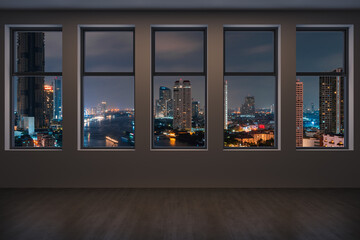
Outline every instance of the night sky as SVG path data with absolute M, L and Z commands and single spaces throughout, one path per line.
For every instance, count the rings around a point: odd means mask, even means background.
M 297 72 L 330 72 L 341 66 L 343 69 L 344 57 L 344 33 L 340 31 L 324 31 L 320 32 L 310 31 L 301 31 L 297 33 L 297 55 L 296 62 Z M 297 77 L 300 81 L 304 82 L 304 104 L 306 108 L 311 108 L 311 104 L 314 103 L 315 109 L 319 109 L 319 76 L 309 76 L 305 77 Z
M 202 72 L 204 64 L 203 62 L 204 54 L 204 31 L 173 31 L 165 32 L 159 31 L 155 33 L 155 68 L 156 72 Z
M 125 76 L 117 77 L 110 76 L 104 77 L 88 77 L 83 77 L 84 95 L 84 107 L 87 108 L 95 107 L 103 101 L 107 102 L 108 108 L 117 108 L 121 109 L 130 108 L 134 108 L 134 77 Z
M 96 32 L 91 31 L 85 33 L 85 72 L 133 72 L 133 32 L 127 31 Z
M 253 76 L 249 77 L 227 77 L 224 79 L 228 81 L 228 108 L 237 110 L 244 102 L 246 96 L 255 96 L 255 108 L 270 108 L 271 105 L 275 103 L 275 96 L 276 84 L 275 77 L 268 76 L 264 77 Z
M 225 70 L 230 71 L 256 71 L 263 72 L 272 71 L 273 67 L 274 46 L 273 33 L 269 31 L 228 31 L 225 36 L 226 47 L 225 51 L 226 63 Z M 156 71 L 171 72 L 201 72 L 203 68 L 203 32 L 198 31 L 156 32 L 155 53 Z M 133 55 L 133 39 L 132 32 L 87 32 L 85 44 L 85 63 L 86 71 L 95 72 L 111 72 L 132 71 Z M 344 33 L 339 31 L 332 32 L 326 31 L 319 32 L 307 31 L 297 32 L 297 54 L 296 63 L 298 72 L 302 71 L 313 72 L 331 71 L 339 67 L 343 67 L 344 41 Z M 133 108 L 134 91 L 132 77 L 113 78 L 97 77 L 86 77 L 84 81 L 84 107 L 96 106 L 100 101 L 107 101 L 109 106 L 120 108 Z M 274 102 L 275 84 L 273 79 L 266 77 L 231 77 L 227 77 L 229 84 L 229 108 L 235 108 L 241 106 L 246 95 L 255 95 L 256 108 L 268 107 Z M 45 32 L 45 65 L 46 71 L 61 71 L 62 51 L 61 32 Z M 158 88 L 163 85 L 172 88 L 174 81 L 180 78 L 191 80 L 193 88 L 192 92 L 194 99 L 200 101 L 202 105 L 205 101 L 205 82 L 203 77 L 193 77 L 180 76 L 176 77 L 154 77 L 154 97 L 158 98 Z M 319 96 L 318 89 L 319 77 L 300 77 L 301 81 L 304 81 L 304 105 L 309 108 L 313 102 L 318 109 Z M 282 81 L 289 81 L 289 79 L 282 79 Z
M 225 36 L 225 72 L 273 72 L 274 68 L 274 33 L 271 31 L 226 31 Z

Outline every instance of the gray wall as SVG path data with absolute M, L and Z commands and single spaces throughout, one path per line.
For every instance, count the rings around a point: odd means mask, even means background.
M 1 90 L 0 107 L 0 155 L 0 187 L 360 187 L 359 128 L 359 86 L 358 82 L 360 57 L 360 11 L 336 11 L 278 12 L 274 11 L 194 12 L 172 12 L 70 11 L 65 12 L 57 11 L 0 11 L 0 86 Z M 355 151 L 327 152 L 321 151 L 301 152 L 295 150 L 295 73 L 296 69 L 295 56 L 296 24 L 355 24 Z M 4 24 L 63 24 L 63 97 L 64 121 L 63 150 L 59 152 L 28 152 L 4 151 L 4 81 L 10 81 L 4 78 Z M 135 24 L 136 44 L 135 102 L 136 110 L 136 150 L 127 152 L 97 152 L 77 151 L 77 108 L 76 104 L 77 100 L 77 24 Z M 281 151 L 250 151 L 224 152 L 222 148 L 223 111 L 222 100 L 223 44 L 222 24 L 281 24 L 281 54 L 282 74 L 281 93 L 282 103 L 281 130 Z M 208 117 L 208 151 L 195 152 L 181 151 L 168 151 L 158 152 L 150 151 L 150 30 L 150 24 L 208 24 Z

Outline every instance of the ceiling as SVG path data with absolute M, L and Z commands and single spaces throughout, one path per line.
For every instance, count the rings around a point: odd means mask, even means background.
M 181 9 L 199 9 L 197 10 L 206 9 L 215 10 L 220 9 L 224 10 L 231 9 L 241 9 L 245 10 L 256 9 L 260 10 L 277 9 L 287 10 L 308 9 L 360 9 L 360 0 L 0 0 L 0 9 L 51 9 L 55 10 L 62 9 L 74 10 L 103 9 L 107 9 L 118 10 L 122 9 L 131 10 L 170 9 L 176 10 Z

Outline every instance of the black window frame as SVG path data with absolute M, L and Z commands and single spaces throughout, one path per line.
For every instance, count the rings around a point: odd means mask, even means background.
M 262 77 L 275 77 L 275 111 L 274 118 L 275 122 L 274 137 L 274 146 L 248 147 L 226 147 L 224 143 L 225 137 L 225 129 L 223 129 L 223 149 L 228 150 L 274 150 L 279 149 L 279 126 L 278 122 L 279 118 L 278 108 L 279 100 L 278 102 L 279 86 L 279 62 L 279 58 L 278 54 L 279 44 L 278 39 L 279 41 L 279 27 L 275 26 L 264 27 L 248 26 L 227 26 L 223 28 L 223 55 L 224 53 L 223 62 L 223 93 L 225 88 L 225 77 L 249 77 L 253 76 Z M 274 32 L 274 68 L 272 72 L 237 72 L 233 71 L 229 72 L 226 72 L 226 34 L 229 31 L 243 31 L 270 32 Z M 222 126 L 225 127 L 225 94 L 223 94 L 223 104 L 224 108 L 223 115 L 223 122 Z
M 16 39 L 15 33 L 20 32 L 61 32 L 62 35 L 62 27 L 56 27 L 58 26 L 50 27 L 34 27 L 28 26 L 30 27 L 10 27 L 10 80 L 9 78 L 10 84 L 10 127 L 10 143 L 9 145 L 10 149 L 18 149 L 39 150 L 37 149 L 61 150 L 63 147 L 16 147 L 15 144 L 14 128 L 15 124 L 14 113 L 14 94 L 13 77 L 44 77 L 48 76 L 49 77 L 53 76 L 62 78 L 62 72 L 45 72 L 47 71 L 39 72 L 23 72 L 15 71 L 16 47 L 15 39 Z
M 80 148 L 86 150 L 92 150 L 90 149 L 99 150 L 114 150 L 119 149 L 130 150 L 135 149 L 136 143 L 136 134 L 134 131 L 134 145 L 132 146 L 102 147 L 85 147 L 84 144 L 84 77 L 92 77 L 96 76 L 101 77 L 122 77 L 126 76 L 133 77 L 134 95 L 134 112 L 135 132 L 136 130 L 136 118 L 135 113 L 136 109 L 135 104 L 135 51 L 135 27 L 101 27 L 93 26 L 95 27 L 88 26 L 86 27 L 80 27 L 80 89 L 81 94 L 80 99 L 80 108 L 81 113 L 80 126 L 81 129 L 80 134 L 81 134 L 80 141 L 81 141 Z M 132 71 L 128 72 L 93 72 L 94 71 L 86 72 L 85 69 L 85 32 L 132 32 L 133 48 L 132 46 L 133 56 L 133 66 Z
M 303 31 L 304 32 L 343 32 L 344 36 L 344 44 L 343 48 L 344 52 L 343 61 L 344 61 L 343 72 L 338 73 L 333 71 L 327 72 L 298 72 L 296 69 L 296 77 L 308 77 L 333 76 L 337 76 L 344 77 L 344 95 L 345 93 L 344 100 L 344 146 L 342 147 L 296 147 L 297 150 L 307 150 L 305 149 L 314 150 L 345 150 L 349 149 L 349 89 L 349 31 L 349 27 L 310 27 L 302 26 L 300 27 L 296 27 L 296 33 Z
M 204 150 L 208 149 L 208 132 L 207 124 L 208 126 L 207 105 L 208 98 L 207 96 L 208 92 L 207 91 L 207 26 L 187 26 L 183 27 L 175 26 L 152 26 L 151 29 L 151 95 L 151 134 L 151 149 L 154 150 Z M 154 78 L 162 76 L 187 76 L 192 77 L 197 76 L 204 77 L 205 83 L 205 95 L 204 112 L 205 110 L 204 129 L 205 129 L 204 134 L 205 143 L 203 147 L 198 147 L 194 146 L 184 147 L 160 146 L 162 147 L 155 146 L 154 141 Z M 169 32 L 184 31 L 188 32 L 193 31 L 202 31 L 204 36 L 203 41 L 203 71 L 195 72 L 157 72 L 155 65 L 156 65 L 155 58 L 155 32 L 165 32 L 167 31 Z

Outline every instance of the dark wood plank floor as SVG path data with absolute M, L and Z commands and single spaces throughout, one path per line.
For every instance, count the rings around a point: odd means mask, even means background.
M 208 240 L 247 239 L 278 240 L 360 240 L 360 190 L 352 189 L 315 190 L 265 189 L 51 189 L 1 189 L 0 194 L 0 240 L 7 240 L 47 239 L 54 240 L 98 239 L 135 240 L 163 239 L 168 240 L 193 240 L 201 239 Z

